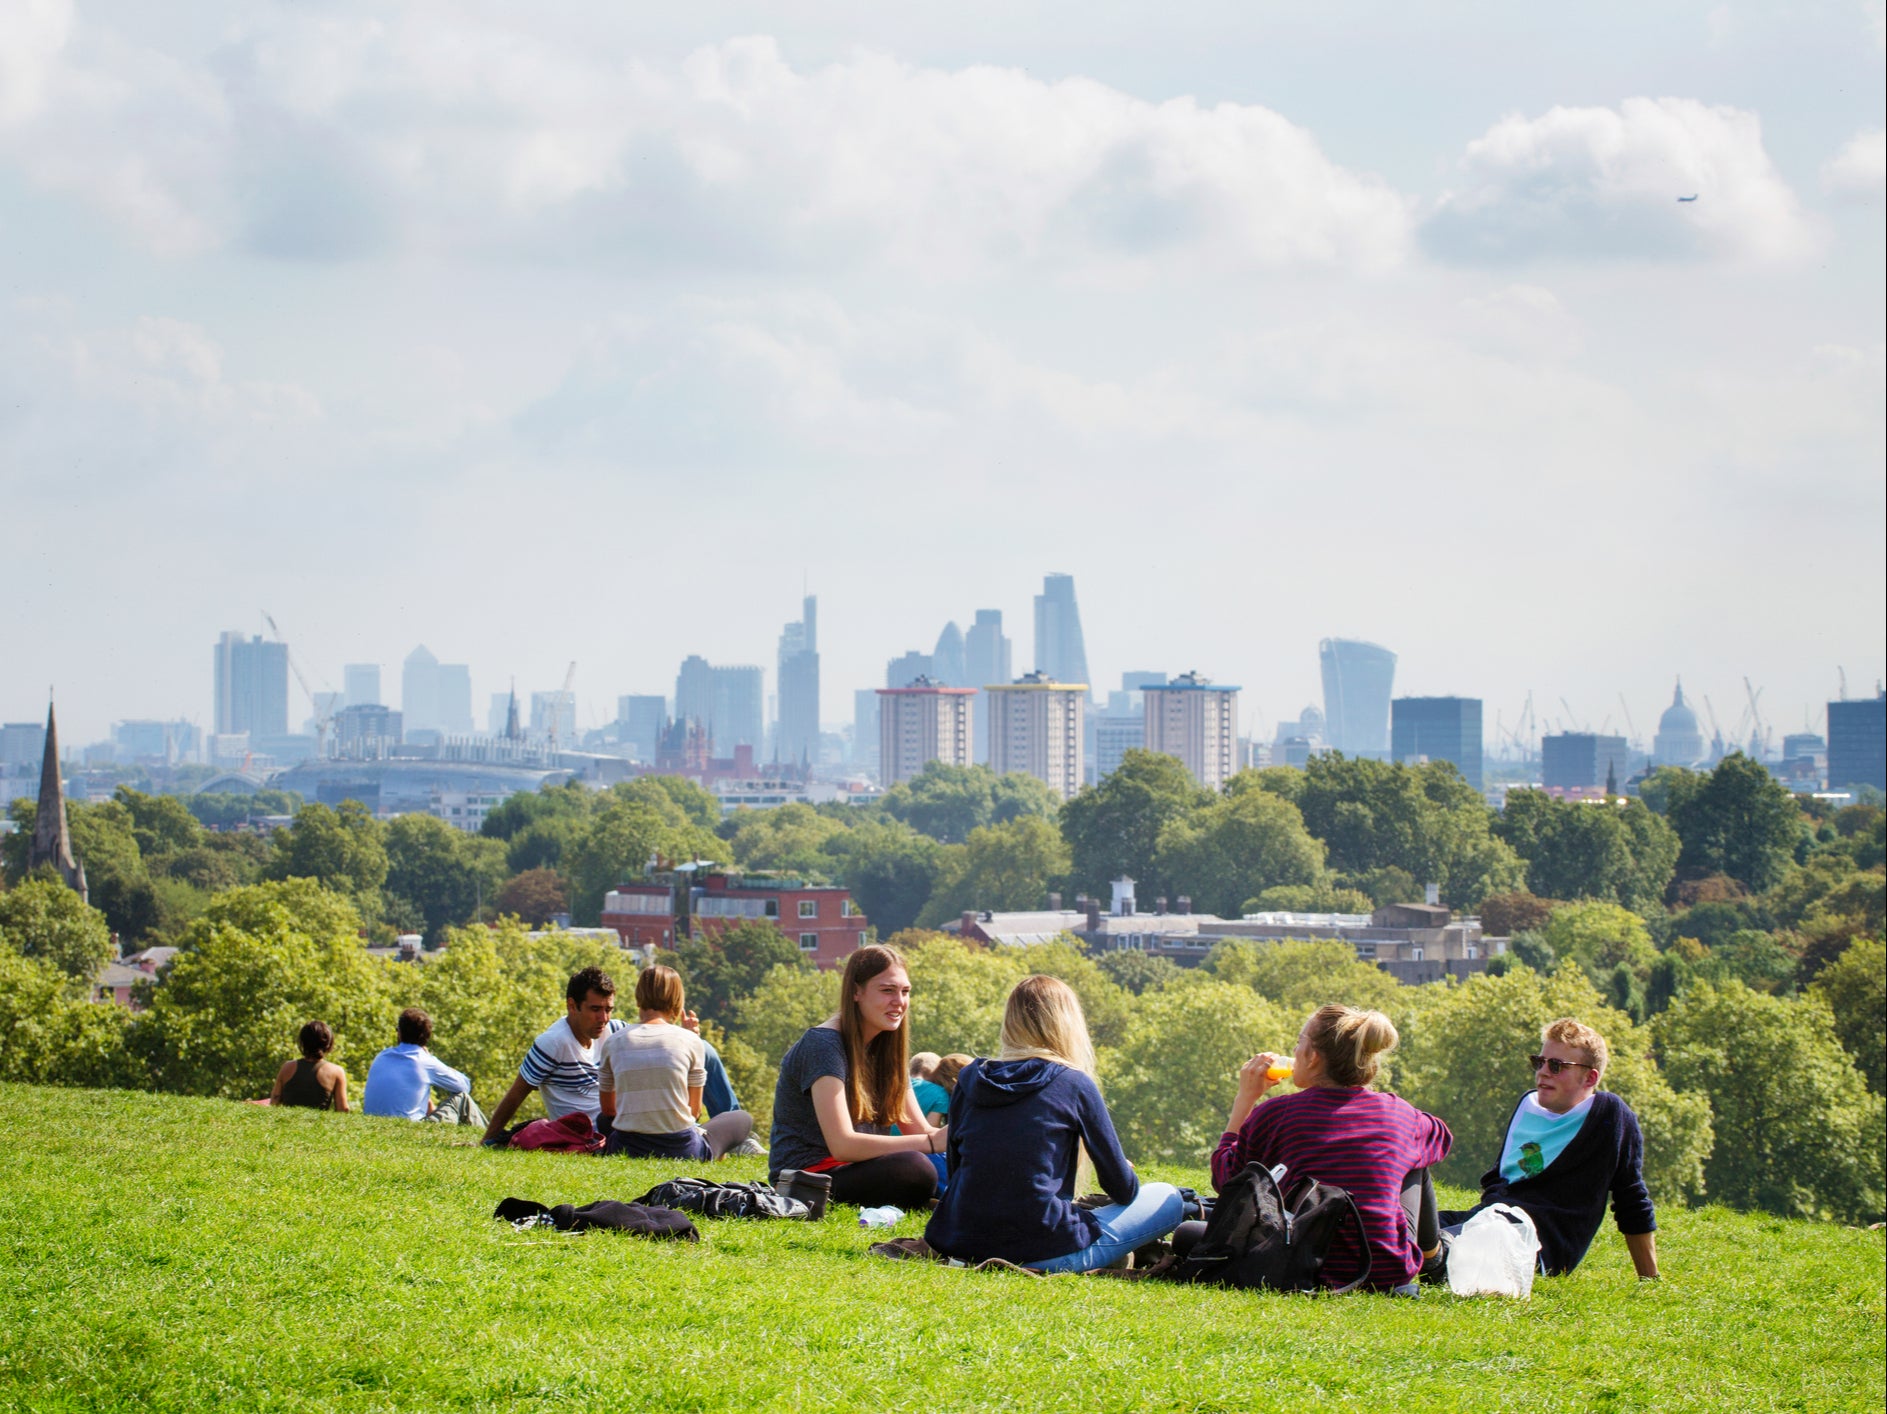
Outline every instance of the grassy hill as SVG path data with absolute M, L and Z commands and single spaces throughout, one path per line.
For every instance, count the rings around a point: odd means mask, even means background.
M 1572 1277 L 1538 1283 L 1531 1302 L 1261 1296 L 1080 1278 L 1037 1279 L 881 1262 L 844 1208 L 821 1225 L 708 1223 L 698 1248 L 599 1234 L 517 1233 L 489 1216 L 507 1194 L 554 1202 L 637 1196 L 677 1166 L 482 1151 L 455 1130 L 120 1092 L 43 1091 L 0 1085 L 0 1410 L 714 1410 L 718 1409 L 1077 1410 L 1879 1410 L 1883 1381 L 1883 1235 L 1707 1209 L 1663 1214 L 1663 1283 L 1639 1286 L 1614 1232 Z M 722 1176 L 755 1177 L 764 1160 L 720 1164 Z M 1202 1184 L 1202 1172 L 1162 1171 L 1157 1176 Z

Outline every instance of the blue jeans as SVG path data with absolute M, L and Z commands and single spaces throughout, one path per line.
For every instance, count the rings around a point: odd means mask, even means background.
M 1064 1256 L 1026 1264 L 1047 1273 L 1092 1271 L 1105 1266 L 1141 1246 L 1175 1229 L 1184 1218 L 1184 1201 L 1176 1187 L 1166 1183 L 1142 1183 L 1135 1199 L 1127 1205 L 1110 1205 L 1092 1211 L 1101 1228 L 1101 1236 L 1089 1247 Z
M 741 1109 L 722 1060 L 714 1046 L 704 1041 L 706 1079 L 703 1088 L 703 1104 L 707 1115 L 711 1118 L 726 1112 Z

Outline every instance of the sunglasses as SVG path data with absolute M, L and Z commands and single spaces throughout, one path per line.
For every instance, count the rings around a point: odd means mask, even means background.
M 1553 1075 L 1557 1076 L 1567 1069 L 1572 1068 L 1597 1069 L 1589 1063 L 1547 1058 L 1541 1055 L 1532 1055 L 1528 1057 L 1530 1068 L 1535 1072 L 1544 1067 Z

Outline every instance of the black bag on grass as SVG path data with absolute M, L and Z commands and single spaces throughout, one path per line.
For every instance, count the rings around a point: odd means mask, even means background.
M 1189 1254 L 1166 1273 L 1171 1280 L 1252 1289 L 1309 1291 L 1325 1289 L 1320 1275 L 1328 1252 L 1340 1231 L 1352 1230 L 1363 1253 L 1362 1270 L 1353 1280 L 1332 1291 L 1339 1295 L 1361 1288 L 1370 1276 L 1370 1254 L 1359 1212 L 1349 1192 L 1305 1177 L 1295 1180 L 1287 1192 L 1281 1189 L 1268 1168 L 1254 1162 L 1237 1175 L 1219 1195 L 1204 1232 Z
M 669 1208 L 609 1200 L 599 1200 L 579 1207 L 567 1203 L 549 1206 L 530 1200 L 508 1197 L 499 1203 L 492 1217 L 518 1225 L 527 1225 L 547 1219 L 557 1231 L 617 1230 L 654 1238 L 699 1242 L 699 1232 L 685 1213 Z
M 805 1219 L 810 1215 L 805 1202 L 784 1196 L 764 1182 L 737 1182 L 717 1183 L 693 1177 L 679 1177 L 660 1184 L 635 1201 L 645 1205 L 656 1205 L 688 1212 L 707 1218 L 774 1218 Z

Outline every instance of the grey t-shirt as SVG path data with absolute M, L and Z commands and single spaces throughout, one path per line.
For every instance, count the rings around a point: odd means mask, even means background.
M 810 1094 L 814 1082 L 827 1075 L 846 1083 L 849 1071 L 842 1035 L 835 1029 L 816 1027 L 807 1030 L 782 1058 L 776 1090 L 769 1146 L 769 1169 L 775 1180 L 782 1170 L 807 1168 L 831 1158 Z

